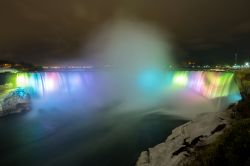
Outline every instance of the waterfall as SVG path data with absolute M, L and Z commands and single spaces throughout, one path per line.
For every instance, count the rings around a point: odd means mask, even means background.
M 217 72 L 197 71 L 188 71 L 190 72 L 184 71 L 177 71 L 173 73 L 172 86 L 176 86 L 180 88 L 188 88 L 198 93 L 199 94 L 211 99 L 219 97 L 224 97 L 233 95 L 237 95 L 239 94 L 239 90 L 234 80 L 234 73 L 226 72 Z
M 143 79 L 147 82 L 147 85 L 150 85 L 150 82 L 154 82 L 154 86 L 156 86 L 163 91 L 166 89 L 173 89 L 177 90 L 184 89 L 189 89 L 201 95 L 210 99 L 222 97 L 231 96 L 232 98 L 236 96 L 236 99 L 240 99 L 239 94 L 239 90 L 234 80 L 234 73 L 226 72 L 218 72 L 196 71 L 170 71 L 163 74 L 154 76 L 154 73 L 151 73 L 153 76 L 147 77 L 147 80 Z M 89 90 L 89 88 L 94 88 L 92 92 L 94 93 L 94 89 L 106 88 L 103 83 L 105 78 L 95 79 L 98 77 L 96 72 L 38 72 L 32 73 L 17 73 L 16 78 L 16 87 L 27 88 L 34 95 L 44 96 L 53 93 L 62 93 L 66 94 L 83 93 L 84 90 Z M 157 82 L 161 82 L 162 78 L 163 79 L 168 80 L 160 84 Z M 141 82 L 139 86 L 143 87 Z

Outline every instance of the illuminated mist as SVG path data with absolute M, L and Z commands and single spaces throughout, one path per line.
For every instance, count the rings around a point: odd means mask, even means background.
M 93 37 L 86 49 L 86 53 L 92 58 L 84 59 L 93 65 L 93 69 L 82 71 L 52 72 L 30 73 L 18 73 L 16 79 L 16 86 L 25 88 L 30 90 L 37 99 L 34 99 L 34 108 L 41 109 L 51 109 L 56 108 L 72 110 L 77 109 L 83 110 L 94 109 L 100 109 L 105 112 L 105 107 L 110 106 L 117 112 L 138 111 L 144 112 L 148 114 L 157 111 L 164 113 L 176 114 L 190 118 L 201 112 L 217 111 L 225 108 L 229 103 L 234 102 L 240 99 L 239 91 L 233 79 L 234 75 L 233 73 L 178 71 L 167 71 L 168 66 L 173 63 L 172 58 L 170 45 L 160 32 L 153 28 L 142 23 L 135 23 L 124 21 L 119 21 L 105 26 L 97 36 Z
M 152 104 L 156 104 L 162 96 L 162 91 L 159 91 L 163 81 L 163 74 L 171 63 L 172 65 L 172 51 L 171 46 L 165 35 L 161 31 L 156 28 L 143 23 L 124 20 L 114 21 L 105 25 L 90 41 L 87 47 L 85 54 L 90 55 L 91 58 L 85 59 L 95 66 L 107 67 L 111 69 L 110 76 L 115 85 L 113 90 L 109 92 L 117 99 L 122 101 L 122 105 L 120 109 L 126 110 L 143 109 L 148 109 L 148 107 L 152 107 Z M 144 91 L 146 87 L 148 91 Z

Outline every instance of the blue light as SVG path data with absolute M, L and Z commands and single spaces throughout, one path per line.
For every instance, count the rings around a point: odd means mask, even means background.
M 142 89 L 147 91 L 148 90 L 160 90 L 164 84 L 163 76 L 161 71 L 155 70 L 150 70 L 148 71 L 147 71 L 141 74 L 139 78 L 139 87 Z
M 233 94 L 235 95 L 230 95 L 229 97 L 229 101 L 233 103 L 234 102 L 240 101 L 242 98 L 240 94 Z

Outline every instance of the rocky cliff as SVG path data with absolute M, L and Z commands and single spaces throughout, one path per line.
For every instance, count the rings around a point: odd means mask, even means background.
M 14 90 L 13 90 L 4 94 L 0 97 L 0 116 L 2 116 L 13 113 L 18 113 L 22 111 L 25 111 L 30 109 L 30 96 L 28 92 L 24 89 L 19 88 Z
M 142 152 L 135 166 L 180 166 L 189 161 L 193 159 L 192 153 L 197 148 L 210 144 L 214 141 L 216 137 L 223 133 L 225 129 L 231 126 L 232 121 L 230 109 L 225 111 L 206 113 L 201 114 L 191 121 L 183 125 L 178 127 L 172 131 L 172 133 L 165 142 L 159 144 L 152 148 L 150 148 L 146 151 Z

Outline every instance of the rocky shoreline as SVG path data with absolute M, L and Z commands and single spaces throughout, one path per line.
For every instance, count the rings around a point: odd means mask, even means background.
M 192 120 L 178 127 L 173 130 L 171 135 L 167 139 L 165 142 L 159 144 L 154 147 L 142 152 L 135 166 L 180 166 L 185 164 L 195 159 L 193 154 L 197 148 L 201 148 L 210 144 L 220 135 L 223 134 L 224 130 L 232 125 L 232 112 L 229 108 L 228 110 L 217 112 L 213 112 L 200 114 Z
M 25 89 L 19 88 L 12 90 L 4 94 L 0 97 L 0 117 L 3 116 L 5 116 L 9 114 L 18 113 L 25 111 L 31 110 L 30 109 L 30 96 L 28 92 Z

